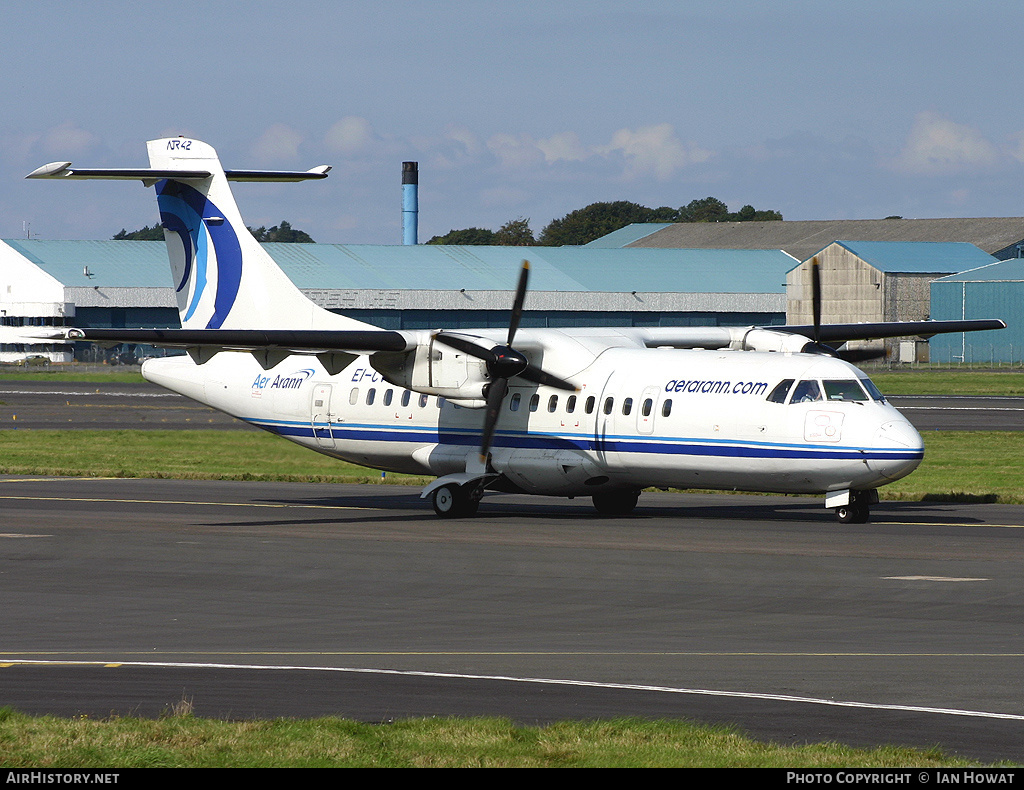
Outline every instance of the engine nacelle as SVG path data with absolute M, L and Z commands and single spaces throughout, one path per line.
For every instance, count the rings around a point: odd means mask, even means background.
M 415 349 L 404 352 L 376 352 L 369 357 L 370 365 L 391 384 L 422 393 L 441 396 L 465 406 L 474 407 L 485 403 L 484 387 L 491 382 L 484 361 L 449 346 L 436 343 L 431 339 L 417 345 Z
M 769 329 L 754 328 L 737 330 L 730 347 L 743 350 L 784 352 L 789 353 L 799 353 L 812 341 L 801 335 L 773 331 Z

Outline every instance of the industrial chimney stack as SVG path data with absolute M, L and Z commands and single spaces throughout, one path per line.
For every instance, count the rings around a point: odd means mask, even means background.
M 403 194 L 403 245 L 417 245 L 418 237 L 418 162 L 403 162 L 402 174 Z

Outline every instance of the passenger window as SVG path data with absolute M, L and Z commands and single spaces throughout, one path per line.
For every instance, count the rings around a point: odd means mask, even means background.
M 420 394 L 418 401 L 419 408 L 425 408 L 427 404 L 428 400 L 428 396 L 425 394 Z
M 375 388 L 370 388 L 367 392 L 366 401 L 366 405 L 373 405 L 375 398 L 376 391 Z
M 863 401 L 867 400 L 867 396 L 856 380 L 826 380 L 822 382 L 824 387 L 826 400 L 833 401 Z
M 389 389 L 385 392 L 383 399 L 383 406 L 390 406 L 392 402 L 393 398 L 393 390 Z
M 780 404 L 785 403 L 788 393 L 794 382 L 794 379 L 787 379 L 782 381 L 772 390 L 767 399 L 769 402 L 780 403 Z
M 549 413 L 553 413 L 556 411 L 558 402 L 558 395 L 551 395 L 548 402 L 547 409 Z
M 521 403 L 521 394 L 517 392 L 513 394 L 509 405 L 510 411 L 518 411 Z
M 529 404 L 529 410 L 532 412 L 537 412 L 539 405 L 539 394 L 532 394 Z
M 566 404 L 566 413 L 572 414 L 575 410 L 577 400 L 577 396 L 572 395 L 567 398 Z
M 642 408 L 642 416 L 646 417 L 650 417 L 653 407 L 653 400 L 649 398 L 644 401 Z
M 632 409 L 633 399 L 631 398 L 625 398 L 623 402 L 622 411 L 622 415 L 629 415 Z
M 790 403 L 798 403 L 818 401 L 822 400 L 820 388 L 816 380 L 804 380 L 799 382 L 794 390 Z
M 586 401 L 585 406 L 585 410 L 586 414 L 593 414 L 596 403 L 596 399 L 595 396 L 589 396 Z
M 604 404 L 603 410 L 605 415 L 610 415 L 613 409 L 614 397 L 608 397 Z
M 402 407 L 406 407 L 409 405 L 411 398 L 411 391 L 405 390 L 402 395 L 401 402 Z
M 350 393 L 350 397 L 349 399 L 350 405 L 355 405 L 358 403 L 359 395 L 359 388 L 353 388 Z
M 662 417 L 667 417 L 671 414 L 672 406 L 672 399 L 667 399 L 663 402 L 662 413 Z

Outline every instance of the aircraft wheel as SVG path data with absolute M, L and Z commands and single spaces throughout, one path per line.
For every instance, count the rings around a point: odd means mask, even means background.
M 474 515 L 478 509 L 479 497 L 475 497 L 463 487 L 455 485 L 445 485 L 434 491 L 432 497 L 432 504 L 436 514 L 443 518 L 459 518 Z
M 602 515 L 626 515 L 632 512 L 637 504 L 640 493 L 638 490 L 628 490 L 626 491 L 613 491 L 594 494 L 592 498 L 595 509 Z
M 870 515 L 868 503 L 854 503 L 836 508 L 836 516 L 838 521 L 842 523 L 867 523 Z

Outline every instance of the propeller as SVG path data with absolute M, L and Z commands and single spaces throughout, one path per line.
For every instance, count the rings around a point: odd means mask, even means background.
M 820 265 L 816 255 L 811 260 L 812 313 L 813 321 L 812 342 L 804 345 L 801 350 L 806 353 L 816 353 L 840 358 L 850 363 L 869 361 L 887 356 L 884 347 L 880 349 L 838 349 L 820 342 L 821 316 L 821 282 Z
M 479 338 L 444 332 L 435 335 L 435 340 L 484 361 L 491 381 L 485 388 L 486 406 L 480 453 L 482 460 L 486 460 L 492 441 L 501 407 L 509 389 L 508 380 L 514 377 L 519 377 L 538 384 L 568 391 L 576 391 L 576 386 L 533 365 L 522 353 L 512 347 L 521 319 L 529 275 L 529 262 L 524 260 L 518 281 L 505 345 L 494 346 L 490 348 L 480 345 Z

